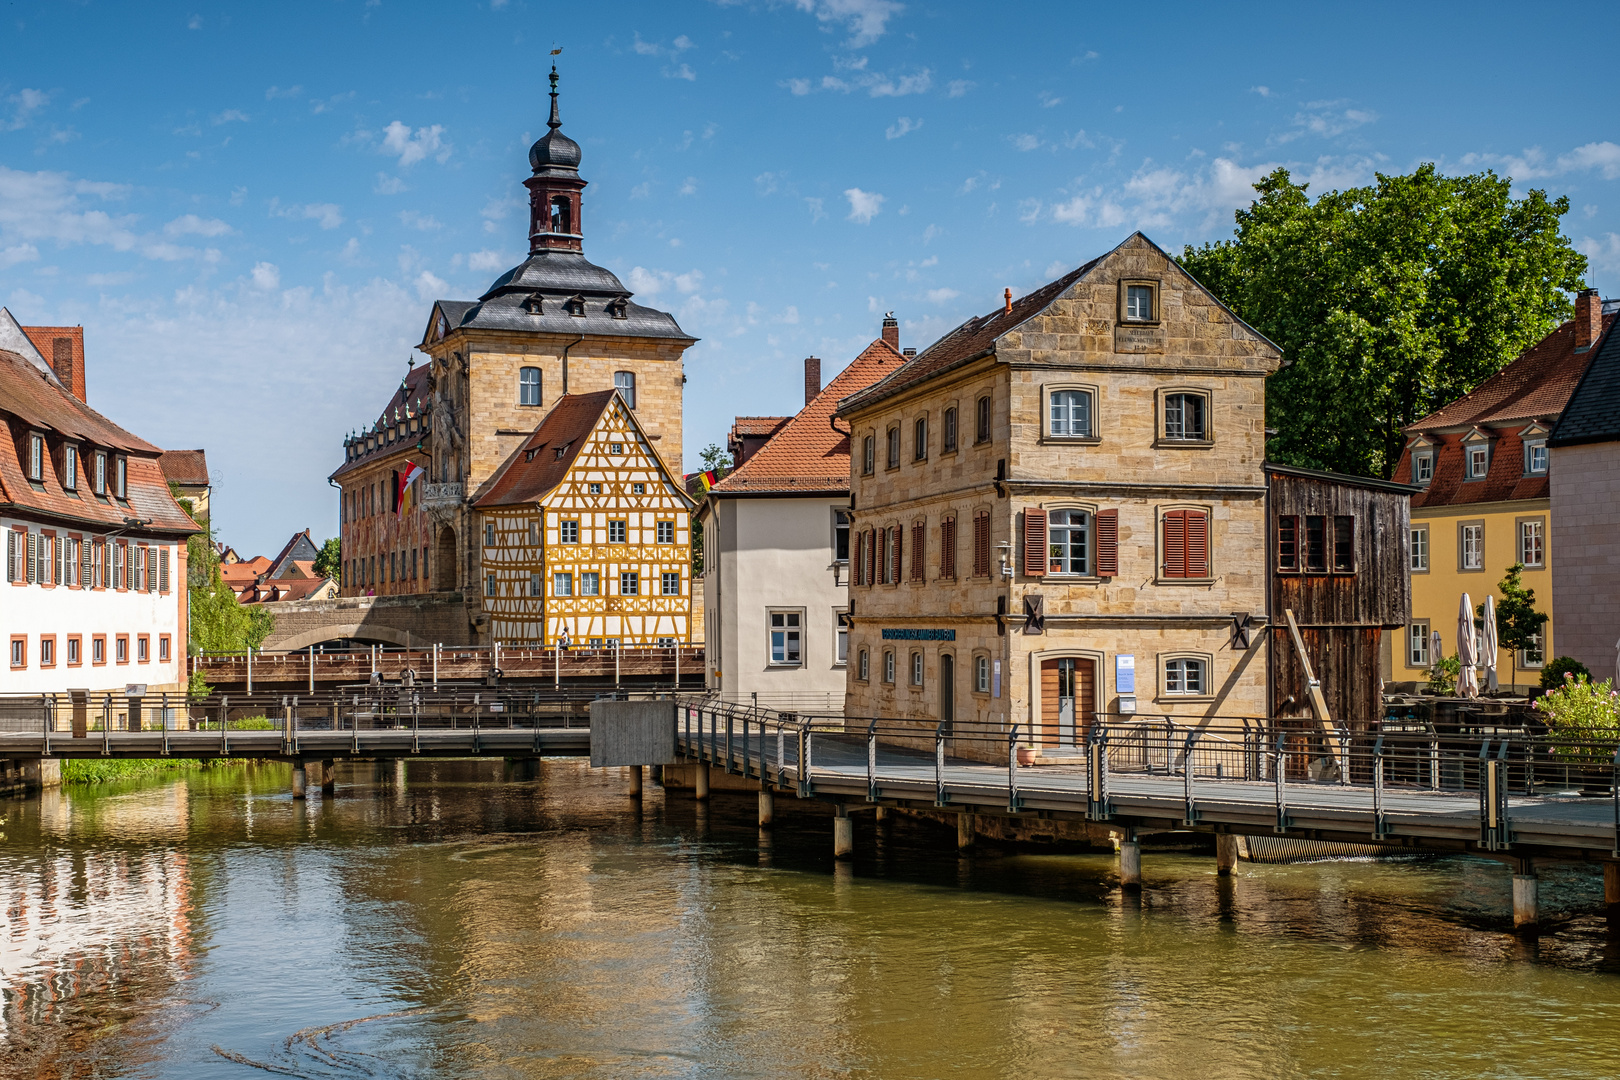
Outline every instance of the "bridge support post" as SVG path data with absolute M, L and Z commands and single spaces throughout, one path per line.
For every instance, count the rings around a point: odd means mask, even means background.
M 295 761 L 293 765 L 292 784 L 292 798 L 296 800 L 302 800 L 306 798 L 306 770 L 304 761 Z
M 694 772 L 695 798 L 700 801 L 707 801 L 710 797 L 710 780 L 709 771 L 710 767 L 707 763 L 700 761 L 693 764 Z
M 1122 835 L 1119 844 L 1119 864 L 1122 886 L 1128 890 L 1138 891 L 1142 888 L 1141 869 L 1141 856 L 1140 843 L 1134 831 L 1128 831 Z
M 1216 835 L 1216 849 L 1217 871 L 1218 876 L 1230 876 L 1233 872 L 1237 863 L 1238 853 L 1237 835 L 1222 833 Z
M 630 797 L 638 799 L 643 796 L 643 769 L 641 765 L 629 766 L 628 785 L 628 793 Z
M 1612 862 L 1603 863 L 1604 897 L 1608 918 L 1612 925 L 1620 925 L 1620 863 Z
M 1513 874 L 1512 887 L 1513 914 L 1515 933 L 1526 936 L 1536 936 L 1539 932 L 1539 880 L 1535 872 L 1533 861 L 1526 859 L 1520 861 Z
M 967 851 L 973 848 L 975 840 L 975 826 L 974 815 L 966 812 L 958 813 L 957 847 L 959 851 Z
M 330 798 L 334 796 L 336 783 L 335 774 L 335 764 L 333 759 L 324 759 L 319 766 L 321 773 L 321 790 L 323 798 Z
M 758 793 L 758 824 L 760 828 L 771 828 L 774 823 L 774 794 L 769 788 L 762 788 Z
M 833 843 L 835 859 L 843 860 L 851 858 L 854 850 L 853 835 L 853 823 L 844 804 L 838 803 L 835 808 Z

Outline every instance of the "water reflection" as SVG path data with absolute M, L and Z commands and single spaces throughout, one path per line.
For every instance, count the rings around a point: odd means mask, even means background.
M 649 784 L 638 811 L 619 774 L 592 774 L 577 763 L 420 762 L 340 767 L 337 795 L 292 801 L 285 768 L 242 768 L 9 804 L 0 872 L 7 917 L 0 940 L 0 1075 L 295 1076 L 1006 1076 L 1266 1076 L 1325 1071 L 1355 1078 L 1510 1072 L 1547 1076 L 1603 1075 L 1620 1029 L 1616 947 L 1598 916 L 1602 892 L 1588 869 L 1549 872 L 1542 905 L 1563 922 L 1536 947 L 1508 935 L 1506 869 L 1462 860 L 1251 866 L 1219 878 L 1212 857 L 1145 852 L 1142 893 L 1124 892 L 1107 855 L 955 854 L 953 829 L 857 814 L 855 860 L 834 863 L 828 811 L 779 797 L 774 829 L 758 829 L 754 799 L 718 794 L 707 808 Z

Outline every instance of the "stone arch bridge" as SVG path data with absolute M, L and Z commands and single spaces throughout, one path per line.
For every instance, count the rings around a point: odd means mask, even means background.
M 474 627 L 474 613 L 459 591 L 399 597 L 352 597 L 327 600 L 286 601 L 261 605 L 275 615 L 275 629 L 262 645 L 265 651 L 296 651 L 315 645 L 343 640 L 417 648 L 437 643 L 448 646 L 473 646 L 481 643 Z

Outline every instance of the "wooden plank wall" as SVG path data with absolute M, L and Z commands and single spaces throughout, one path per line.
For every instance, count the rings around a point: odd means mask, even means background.
M 1379 626 L 1392 629 L 1406 625 L 1410 610 L 1410 581 L 1406 564 L 1410 505 L 1406 495 L 1321 479 L 1272 474 L 1268 476 L 1270 505 L 1267 560 L 1272 583 L 1272 617 L 1281 623 L 1284 610 L 1293 610 L 1300 626 Z M 1286 515 L 1349 515 L 1355 519 L 1356 572 L 1352 574 L 1281 573 L 1277 571 L 1277 518 Z
M 1341 627 L 1333 628 L 1300 628 L 1306 651 L 1321 686 L 1333 721 L 1347 726 L 1358 742 L 1374 729 L 1383 709 L 1378 687 L 1381 629 L 1377 627 Z M 1272 716 L 1279 719 L 1311 717 L 1304 674 L 1286 626 L 1271 627 L 1272 694 Z

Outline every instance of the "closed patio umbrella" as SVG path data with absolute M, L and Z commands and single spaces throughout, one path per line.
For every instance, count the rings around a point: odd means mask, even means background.
M 1498 636 L 1494 598 L 1488 595 L 1484 605 L 1482 636 L 1480 650 L 1486 673 L 1486 693 L 1494 693 L 1498 688 Z
M 1478 686 L 1475 670 L 1478 654 L 1473 622 L 1473 607 L 1469 596 L 1466 592 L 1461 596 L 1457 637 L 1458 643 L 1457 650 L 1461 668 L 1459 676 L 1457 691 L 1460 697 L 1473 698 L 1478 696 Z
M 1442 636 L 1439 630 L 1432 630 L 1430 637 L 1430 660 L 1431 664 L 1438 662 L 1443 657 L 1442 648 Z

